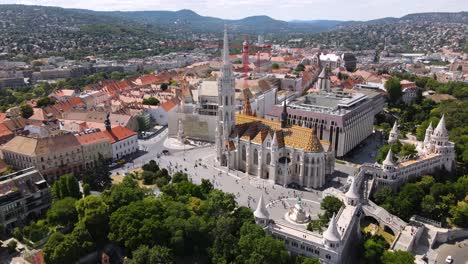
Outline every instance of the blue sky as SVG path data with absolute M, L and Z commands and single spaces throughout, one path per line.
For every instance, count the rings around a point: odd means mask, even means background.
M 130 11 L 141 10 L 171 10 L 190 9 L 202 15 L 233 19 L 256 15 L 267 15 L 277 19 L 286 20 L 298 19 L 303 20 L 326 19 L 349 20 L 366 20 L 391 16 L 399 17 L 409 13 L 426 12 L 447 12 L 468 11 L 468 0 L 232 0 L 117 0 L 15 0 L 0 0 L 0 4 L 26 4 L 58 6 L 69 8 L 78 8 L 107 11 L 112 10 Z

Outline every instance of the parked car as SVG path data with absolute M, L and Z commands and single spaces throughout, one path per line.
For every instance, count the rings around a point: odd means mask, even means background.
M 450 256 L 450 255 L 446 257 L 445 262 L 449 264 L 453 262 L 455 260 L 451 257 L 453 256 Z

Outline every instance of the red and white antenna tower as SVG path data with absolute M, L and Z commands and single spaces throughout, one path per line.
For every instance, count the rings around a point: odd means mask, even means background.
M 249 67 L 249 48 L 248 39 L 248 35 L 246 35 L 245 40 L 243 43 L 243 61 L 244 73 L 244 77 L 245 83 L 247 83 Z

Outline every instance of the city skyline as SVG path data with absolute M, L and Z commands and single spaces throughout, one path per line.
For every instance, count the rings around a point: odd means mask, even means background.
M 394 0 L 379 0 L 370 2 L 361 0 L 351 2 L 340 0 L 298 0 L 282 1 L 260 0 L 253 2 L 244 0 L 238 1 L 221 0 L 217 1 L 210 0 L 190 1 L 183 0 L 165 1 L 121 0 L 103 0 L 98 2 L 88 0 L 77 2 L 73 2 L 62 0 L 0 0 L 0 4 L 18 4 L 33 5 L 56 6 L 66 8 L 72 8 L 87 9 L 99 11 L 157 11 L 162 10 L 175 11 L 183 9 L 189 9 L 201 15 L 230 19 L 239 19 L 250 16 L 267 15 L 273 18 L 287 21 L 296 20 L 369 20 L 387 17 L 400 17 L 410 13 L 433 12 L 458 12 L 468 10 L 468 2 L 459 0 L 438 1 L 434 0 L 425 1 L 421 0 L 412 1 Z

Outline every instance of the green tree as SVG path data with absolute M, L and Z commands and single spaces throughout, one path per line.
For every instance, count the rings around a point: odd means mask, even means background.
M 188 177 L 186 173 L 178 172 L 176 172 L 172 177 L 172 182 L 174 183 L 178 183 L 184 181 L 188 181 Z
M 430 189 L 435 182 L 435 180 L 433 176 L 429 175 L 424 175 L 421 179 L 421 180 L 416 183 L 419 186 L 423 189 L 425 193 L 428 193 Z
M 266 235 L 262 228 L 253 223 L 244 223 L 241 228 L 240 233 L 241 235 L 238 242 L 239 252 L 235 262 L 242 263 L 248 263 L 252 264 L 259 263 L 288 263 L 289 257 L 282 242 L 273 238 L 269 235 Z
M 421 202 L 421 210 L 424 216 L 431 218 L 432 217 L 434 212 L 436 209 L 435 204 L 436 206 L 436 202 L 433 196 L 429 195 L 425 195 Z
M 22 117 L 27 119 L 27 118 L 31 117 L 34 113 L 34 112 L 33 108 L 29 105 L 28 104 L 24 104 L 20 106 L 21 115 Z
M 7 244 L 8 252 L 10 252 L 11 253 L 16 251 L 17 243 L 17 241 L 16 240 L 12 240 Z
M 90 185 L 88 184 L 83 184 L 83 195 L 86 196 L 90 195 L 91 189 Z
M 314 258 L 310 258 L 302 256 L 298 256 L 300 257 L 296 257 L 295 264 L 320 264 L 320 261 L 318 259 Z
M 44 107 L 55 104 L 55 100 L 52 99 L 48 97 L 42 97 L 44 98 L 40 98 L 36 103 L 36 106 L 39 107 Z
M 101 197 L 90 195 L 83 198 L 77 202 L 76 207 L 78 214 L 79 222 L 83 224 L 90 234 L 94 241 L 103 241 L 107 237 L 109 217 L 109 207 L 104 202 Z
M 158 103 L 160 103 L 158 99 L 154 97 L 151 97 L 143 99 L 143 104 L 147 105 L 151 105 L 155 106 L 160 104 Z
M 128 175 L 126 175 L 123 180 L 120 184 L 114 185 L 108 190 L 104 191 L 102 195 L 103 201 L 109 206 L 110 212 L 114 212 L 119 208 L 127 205 L 133 202 L 138 201 L 143 199 L 145 195 L 145 191 L 139 187 L 137 182 L 132 178 Z
M 150 185 L 155 183 L 154 182 L 156 179 L 156 173 L 149 171 L 144 170 L 142 174 L 143 179 L 143 183 L 146 185 Z
M 151 160 L 150 161 L 142 166 L 142 169 L 146 171 L 150 171 L 155 173 L 159 171 L 159 167 L 157 163 L 155 162 L 157 161 Z
M 334 196 L 328 196 L 324 198 L 321 203 L 320 206 L 322 210 L 325 210 L 324 217 L 325 215 L 326 219 L 330 219 L 334 213 L 335 214 L 338 213 L 338 212 L 342 206 L 344 206 L 343 202 L 341 200 Z
M 74 238 L 70 236 L 66 236 L 59 232 L 55 232 L 49 239 L 45 245 L 43 249 L 45 262 L 49 264 L 53 264 L 72 263 L 78 260 L 79 256 L 79 252 L 80 251 L 76 250 L 79 246 L 77 242 Z
M 76 199 L 80 199 L 81 198 L 81 194 L 79 188 L 79 184 L 76 178 L 71 174 L 66 174 L 59 177 L 59 178 L 54 184 L 52 187 L 52 194 L 54 198 L 54 199 L 58 200 L 62 199 L 66 197 L 71 197 Z
M 109 168 L 106 163 L 103 156 L 99 154 L 98 158 L 95 162 L 95 166 L 87 170 L 83 173 L 83 183 L 90 184 L 91 190 L 98 191 L 102 191 L 111 187 L 112 183 L 111 174 Z
M 65 198 L 53 202 L 52 206 L 47 212 L 47 222 L 52 225 L 58 225 L 67 226 L 72 225 L 77 222 L 78 216 L 75 206 L 76 202 L 76 199 L 71 197 L 65 197 Z
M 169 85 L 166 83 L 162 83 L 164 84 L 161 84 L 160 88 L 162 91 L 166 91 L 168 89 Z
M 388 79 L 385 84 L 385 88 L 387 92 L 388 98 L 390 102 L 390 103 L 394 104 L 398 102 L 401 99 L 402 95 L 402 91 L 400 81 L 401 80 L 395 77 L 392 77 Z
M 463 201 L 459 201 L 455 207 L 454 205 L 450 211 L 451 218 L 451 222 L 455 225 L 463 228 L 467 228 L 468 226 L 468 197 Z
M 131 203 L 128 205 L 121 207 L 111 214 L 109 223 L 110 231 L 108 236 L 110 240 L 123 244 L 127 249 L 132 251 L 137 249 L 141 245 L 145 245 L 152 246 L 156 244 L 163 244 L 168 243 L 168 232 L 164 229 L 163 222 L 166 218 L 164 214 L 165 211 L 162 202 L 153 197 L 147 197 L 145 199 Z
M 370 236 L 372 237 L 368 237 L 364 240 L 363 247 L 363 258 L 365 263 L 373 264 L 374 263 L 381 263 L 381 257 L 385 250 L 388 249 L 389 245 L 388 244 L 382 236 Z
M 378 204 L 383 204 L 388 202 L 393 196 L 393 192 L 391 188 L 387 186 L 383 186 L 383 187 L 378 189 L 374 194 L 373 197 L 374 197 L 374 201 Z
M 279 69 L 279 64 L 277 63 L 273 63 L 271 67 L 273 68 L 271 69 Z
M 385 251 L 382 257 L 382 263 L 385 264 L 413 264 L 415 260 L 415 256 L 410 253 L 406 251 L 398 250 L 396 251 Z
M 305 66 L 302 64 L 298 64 L 295 70 L 296 72 L 300 72 L 305 70 Z
M 129 262 L 129 264 L 168 264 L 175 263 L 170 249 L 162 246 L 155 246 L 151 248 L 145 245 L 139 246 L 139 248 L 132 252 L 132 258 Z

